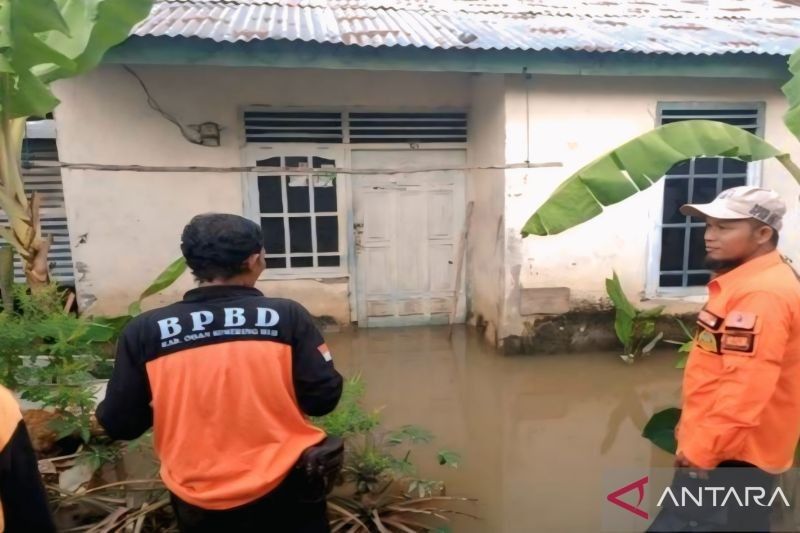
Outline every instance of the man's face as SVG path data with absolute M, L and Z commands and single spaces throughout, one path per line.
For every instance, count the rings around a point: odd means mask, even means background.
M 751 219 L 737 220 L 723 220 L 709 217 L 706 221 L 705 241 L 706 253 L 706 263 L 711 270 L 718 271 L 738 266 L 754 255 L 762 245 L 769 241 L 771 233 L 768 227 L 755 225 Z

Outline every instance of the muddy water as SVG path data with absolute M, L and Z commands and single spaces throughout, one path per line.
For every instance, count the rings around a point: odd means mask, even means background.
M 325 335 L 338 366 L 345 375 L 361 374 L 367 385 L 366 406 L 382 408 L 383 419 L 389 428 L 414 423 L 434 432 L 437 442 L 414 453 L 423 478 L 445 480 L 449 494 L 479 498 L 479 503 L 465 509 L 481 516 L 482 520 L 456 519 L 453 531 L 469 533 L 566 532 L 588 532 L 601 530 L 601 506 L 606 501 L 601 485 L 603 474 L 616 468 L 668 467 L 672 458 L 639 436 L 651 413 L 677 404 L 681 373 L 673 368 L 676 357 L 671 351 L 653 355 L 633 366 L 624 365 L 615 354 L 603 353 L 518 357 L 506 357 L 493 353 L 471 329 L 457 329 L 452 343 L 447 341 L 447 328 L 411 328 L 407 329 L 361 330 Z M 459 470 L 444 469 L 435 464 L 435 450 L 441 447 L 456 449 L 463 457 Z

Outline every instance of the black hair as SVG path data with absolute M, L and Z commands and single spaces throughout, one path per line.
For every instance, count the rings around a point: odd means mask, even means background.
M 263 247 L 263 239 L 260 226 L 254 222 L 237 215 L 210 213 L 195 216 L 184 229 L 181 238 L 181 250 L 193 274 L 198 281 L 212 281 L 220 278 L 226 280 L 246 271 L 244 263 L 249 256 L 260 252 Z

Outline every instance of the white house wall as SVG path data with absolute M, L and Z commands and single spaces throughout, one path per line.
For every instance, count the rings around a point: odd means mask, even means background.
M 468 241 L 467 281 L 471 322 L 485 328 L 484 335 L 491 342 L 497 342 L 498 326 L 502 317 L 503 307 L 503 260 L 504 204 L 505 174 L 503 170 L 472 170 L 468 178 L 468 201 L 475 201 Z M 469 117 L 468 154 L 470 166 L 483 166 L 496 165 L 505 161 L 506 126 L 505 99 L 505 80 L 503 75 L 478 75 L 473 78 L 472 89 L 472 104 Z
M 411 110 L 470 107 L 469 76 L 456 74 L 223 68 L 189 67 L 134 67 L 162 108 L 187 125 L 211 121 L 222 125 L 222 146 L 213 149 L 186 143 L 177 128 L 149 107 L 139 83 L 120 67 L 110 65 L 78 78 L 59 82 L 55 89 L 62 103 L 57 109 L 58 145 L 62 161 L 111 164 L 241 166 L 244 131 L 239 114 L 244 106 L 257 105 L 281 107 Z M 124 310 L 167 264 L 179 256 L 179 236 L 183 227 L 193 215 L 210 211 L 242 214 L 244 201 L 241 174 L 102 172 L 64 170 L 64 187 L 73 248 L 80 307 L 94 313 L 116 313 Z M 343 324 L 351 321 L 347 277 L 328 280 L 269 281 L 261 285 L 268 293 L 297 298 L 317 316 L 326 315 Z M 146 303 L 146 308 L 176 299 L 194 284 L 188 275 L 177 284 Z
M 506 157 L 509 162 L 525 161 L 529 145 L 531 161 L 561 161 L 564 167 L 506 172 L 505 225 L 505 293 L 504 326 L 500 336 L 521 335 L 534 320 L 534 315 L 520 313 L 521 289 L 569 288 L 569 308 L 595 307 L 605 296 L 604 279 L 616 269 L 630 298 L 638 303 L 644 300 L 650 237 L 661 202 L 662 188 L 656 186 L 634 198 L 610 208 L 594 220 L 556 236 L 520 238 L 520 229 L 535 210 L 563 180 L 584 165 L 616 146 L 655 127 L 658 102 L 766 102 L 765 139 L 800 156 L 800 143 L 789 134 L 781 120 L 786 104 L 777 84 L 755 81 L 537 76 L 527 82 L 521 75 L 507 78 L 506 107 Z M 797 185 L 778 163 L 770 161 L 763 164 L 762 185 L 778 190 L 789 203 L 790 211 L 784 227 L 797 228 L 800 217 Z M 670 312 L 696 311 L 703 296 L 650 300 L 645 305 L 666 304 Z M 781 249 L 792 258 L 800 260 L 800 238 L 794 231 L 783 231 Z

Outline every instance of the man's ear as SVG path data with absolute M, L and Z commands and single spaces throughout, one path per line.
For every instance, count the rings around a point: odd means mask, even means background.
M 247 270 L 251 271 L 255 270 L 259 266 L 260 258 L 260 252 L 258 253 L 252 254 L 245 260 L 244 264 Z
M 762 225 L 756 230 L 757 234 L 757 242 L 761 245 L 768 243 L 771 239 L 773 234 L 776 230 L 771 227 L 766 225 Z

